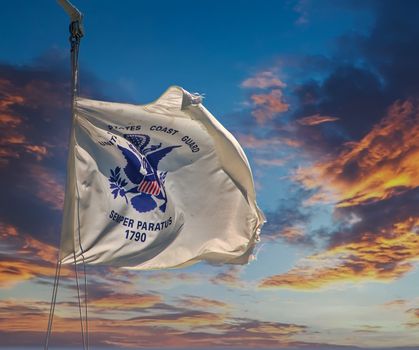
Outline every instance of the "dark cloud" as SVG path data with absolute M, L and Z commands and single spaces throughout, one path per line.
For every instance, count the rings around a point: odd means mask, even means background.
M 2 194 L 0 198 L 0 221 L 16 227 L 19 232 L 24 232 L 40 240 L 57 245 L 59 238 L 66 169 L 67 145 L 70 129 L 70 84 L 69 57 L 59 52 L 52 51 L 35 61 L 32 65 L 18 66 L 0 63 L 0 190 Z M 100 99 L 99 81 L 87 71 L 84 75 L 82 94 Z
M 338 221 L 344 221 L 344 218 L 355 217 L 357 222 L 351 225 L 350 228 L 339 228 L 331 233 L 330 241 L 330 245 L 334 246 L 360 240 L 364 237 L 366 232 L 371 232 L 379 235 L 382 230 L 388 230 L 388 233 L 391 234 L 391 227 L 394 222 L 403 222 L 418 215 L 419 201 L 419 188 L 416 188 L 387 199 L 376 202 L 358 206 L 339 208 L 335 209 L 335 216 Z
M 404 1 L 395 5 L 393 1 L 384 1 L 364 2 L 353 1 L 340 5 L 351 11 L 368 10 L 375 16 L 373 27 L 368 34 L 353 31 L 338 38 L 335 51 L 330 57 L 310 56 L 292 60 L 300 65 L 297 74 L 311 77 L 320 75 L 322 78 L 310 78 L 300 83 L 289 86 L 295 102 L 292 106 L 294 111 L 293 118 L 297 119 L 313 115 L 330 116 L 340 118 L 338 123 L 320 125 L 313 129 L 303 125 L 297 125 L 294 131 L 309 151 L 317 157 L 322 153 L 339 152 L 342 142 L 361 138 L 381 119 L 388 107 L 396 101 L 419 96 L 419 73 L 417 69 L 419 58 L 419 27 L 417 20 L 419 5 L 418 1 Z M 281 125 L 287 121 L 276 119 L 277 124 Z M 285 62 L 291 62 L 290 57 Z
M 281 240 L 287 243 L 309 245 L 314 245 L 315 242 L 311 234 L 303 229 L 307 227 L 307 222 L 311 221 L 313 214 L 312 208 L 304 208 L 303 203 L 313 192 L 309 190 L 305 190 L 298 186 L 295 190 L 288 193 L 288 198 L 280 201 L 280 203 L 274 211 L 269 211 L 265 212 L 267 221 L 263 228 L 262 241 L 274 241 Z
M 419 25 L 417 19 L 419 3 L 410 1 L 396 3 L 389 1 L 370 1 L 365 8 L 376 16 L 373 26 L 369 33 L 351 32 L 337 40 L 336 51 L 331 58 L 319 61 L 307 60 L 306 72 L 311 78 L 292 86 L 291 93 L 295 97 L 291 126 L 286 130 L 301 142 L 301 149 L 311 156 L 312 165 L 298 168 L 294 179 L 312 192 L 303 202 L 315 211 L 319 204 L 328 204 L 334 208 L 334 227 L 311 233 L 325 239 L 326 250 L 307 257 L 288 272 L 268 277 L 262 282 L 260 286 L 303 289 L 315 289 L 339 282 L 373 280 L 395 280 L 412 271 L 419 251 L 418 226 L 419 187 L 418 176 L 419 135 L 418 120 L 419 74 L 416 67 L 419 57 Z M 298 122 L 312 116 L 339 118 L 335 122 L 310 125 Z M 277 126 L 283 129 L 288 120 L 276 119 Z M 357 10 L 356 2 L 349 2 L 348 9 Z M 290 223 L 298 216 L 298 209 L 291 214 Z M 300 217 L 308 225 L 311 217 Z M 299 235 L 295 228 L 290 233 Z

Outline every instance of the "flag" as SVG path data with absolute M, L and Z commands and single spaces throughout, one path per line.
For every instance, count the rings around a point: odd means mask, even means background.
M 254 185 L 248 161 L 238 142 L 207 110 L 202 104 L 199 97 L 191 94 L 179 87 L 171 87 L 155 102 L 145 105 L 136 105 L 98 101 L 81 98 L 76 99 L 70 144 L 63 224 L 61 235 L 60 260 L 64 263 L 77 263 L 100 264 L 137 269 L 157 269 L 184 266 L 203 260 L 213 263 L 227 263 L 244 264 L 250 259 L 254 246 L 257 241 L 264 218 L 256 203 Z

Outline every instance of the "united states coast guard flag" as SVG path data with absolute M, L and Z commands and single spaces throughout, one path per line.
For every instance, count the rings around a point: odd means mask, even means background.
M 142 106 L 98 101 L 80 98 L 76 100 L 70 148 L 63 229 L 61 236 L 61 247 L 60 258 L 63 263 L 84 262 L 91 264 L 103 264 L 138 269 L 157 269 L 183 266 L 202 260 L 214 263 L 229 263 L 242 264 L 248 262 L 265 218 L 256 203 L 253 180 L 246 156 L 236 140 L 203 106 L 199 98 L 178 87 L 171 87 L 154 103 Z

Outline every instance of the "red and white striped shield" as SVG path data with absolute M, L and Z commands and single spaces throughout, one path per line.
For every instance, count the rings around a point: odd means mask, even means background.
M 157 196 L 160 192 L 160 187 L 158 181 L 154 180 L 150 181 L 143 179 L 138 186 L 138 190 L 141 192 Z

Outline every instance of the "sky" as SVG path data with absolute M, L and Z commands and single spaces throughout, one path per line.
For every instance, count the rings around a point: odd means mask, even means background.
M 203 263 L 181 269 L 137 273 L 108 267 L 87 267 L 90 341 L 93 347 L 258 348 L 348 349 L 361 348 L 417 349 L 419 345 L 419 164 L 419 28 L 417 1 L 329 1 L 325 0 L 247 1 L 77 1 L 73 2 L 85 14 L 85 32 L 80 51 L 80 95 L 94 99 L 142 104 L 156 100 L 171 84 L 205 95 L 204 104 L 234 135 L 245 149 L 254 175 L 258 202 L 267 218 L 256 253 L 256 260 L 245 266 L 213 266 Z M 30 1 L 19 0 L 2 3 L 0 71 L 0 346 L 42 347 L 46 329 L 61 225 L 70 119 L 70 94 L 68 22 L 65 12 L 52 0 Z M 81 342 L 73 267 L 65 266 L 62 273 L 51 342 L 53 346 L 81 346 Z

